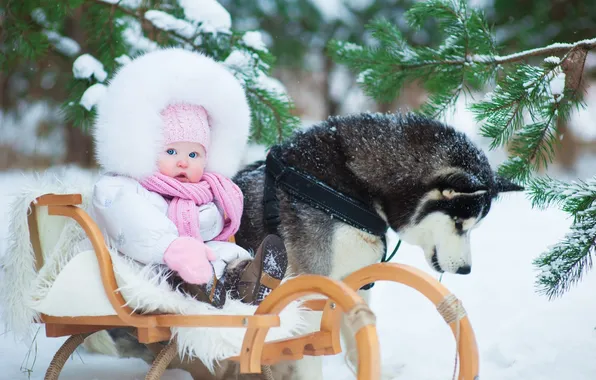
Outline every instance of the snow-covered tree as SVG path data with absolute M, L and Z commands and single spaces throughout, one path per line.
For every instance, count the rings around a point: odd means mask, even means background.
M 22 0 L 4 2 L 0 7 L 1 30 L 0 51 L 0 69 L 4 74 L 27 65 L 37 72 L 45 69 L 40 63 L 50 55 L 69 68 L 62 108 L 71 125 L 86 130 L 94 115 L 94 106 L 105 91 L 105 84 L 119 67 L 136 55 L 165 46 L 178 46 L 205 53 L 224 63 L 243 82 L 252 112 L 252 141 L 267 144 L 279 141 L 298 125 L 299 119 L 292 114 L 293 105 L 282 84 L 269 75 L 275 59 L 262 41 L 260 33 L 254 31 L 238 32 L 232 29 L 230 13 L 215 0 Z
M 346 41 L 361 43 L 369 37 L 364 26 L 370 19 L 381 15 L 398 24 L 406 9 L 415 1 L 409 0 L 272 0 L 246 1 L 221 0 L 220 1 L 232 14 L 236 28 L 241 30 L 258 28 L 264 32 L 264 37 L 273 54 L 278 58 L 278 66 L 301 73 L 316 72 L 321 73 L 321 85 L 327 113 L 332 115 L 339 114 L 347 93 L 354 83 L 325 52 L 327 42 L 332 38 L 340 38 Z M 406 23 L 401 23 L 399 27 L 407 38 L 412 37 L 413 32 Z M 417 36 L 417 41 L 427 43 L 433 36 L 426 34 Z
M 575 219 L 570 232 L 562 241 L 539 256 L 535 263 L 541 271 L 537 280 L 539 291 L 551 297 L 560 295 L 581 278 L 582 274 L 591 266 L 596 247 L 596 177 L 581 183 L 568 183 L 537 175 L 537 171 L 548 166 L 552 161 L 554 149 L 559 142 L 558 128 L 581 103 L 582 96 L 580 84 L 583 78 L 585 60 L 589 50 L 596 48 L 596 38 L 569 43 L 559 43 L 507 55 L 499 55 L 494 32 L 489 26 L 482 11 L 470 8 L 465 0 L 428 0 L 414 4 L 406 13 L 406 19 L 412 27 L 422 29 L 429 20 L 435 20 L 443 34 L 443 40 L 437 45 L 411 46 L 393 23 L 380 18 L 369 24 L 368 28 L 375 41 L 368 45 L 356 44 L 337 39 L 329 43 L 330 54 L 338 62 L 346 65 L 357 74 L 358 81 L 366 93 L 375 99 L 387 102 L 395 98 L 406 83 L 416 80 L 421 82 L 429 94 L 429 100 L 417 111 L 438 119 L 452 109 L 459 96 L 471 93 L 470 89 L 494 86 L 482 100 L 475 101 L 470 107 L 480 125 L 480 133 L 491 140 L 491 149 L 507 147 L 509 157 L 498 169 L 499 173 L 526 186 L 534 206 L 541 207 L 558 204 Z

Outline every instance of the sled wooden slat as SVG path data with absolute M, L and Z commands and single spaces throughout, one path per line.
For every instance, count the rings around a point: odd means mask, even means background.
M 158 326 L 183 327 L 248 327 L 252 328 L 263 327 L 280 327 L 280 319 L 278 315 L 260 315 L 256 316 L 250 315 L 183 315 L 170 314 L 166 315 L 155 315 Z
M 166 327 L 155 327 L 153 328 L 137 328 L 137 337 L 139 342 L 142 343 L 147 344 L 166 341 L 170 340 L 172 334 L 170 328 Z
M 332 345 L 331 331 L 319 331 L 312 333 L 288 339 L 277 340 L 265 343 L 262 353 L 261 360 L 261 365 L 272 365 L 284 360 L 299 360 L 306 356 L 332 355 L 336 353 Z M 240 362 L 240 356 L 230 357 L 229 360 Z
M 68 325 L 60 324 L 46 323 L 45 325 L 46 337 L 58 337 L 74 335 L 85 333 L 91 333 L 119 326 L 93 325 L 89 324 L 81 325 Z
M 315 299 L 313 300 L 309 300 L 305 301 L 302 305 L 306 308 L 307 308 L 313 311 L 323 311 L 327 303 L 327 299 Z
M 102 281 L 107 298 L 121 320 L 131 326 L 142 327 L 153 327 L 155 325 L 150 318 L 144 318 L 134 313 L 132 309 L 127 306 L 123 296 L 119 293 L 115 275 L 113 269 L 111 257 L 100 229 L 90 216 L 82 209 L 73 205 L 48 205 L 48 215 L 59 215 L 69 217 L 75 220 L 84 230 L 92 245 L 97 257 Z
M 41 322 L 45 323 L 65 325 L 86 325 L 111 326 L 129 326 L 126 322 L 122 321 L 117 315 L 97 316 L 88 316 L 66 317 L 49 316 L 49 315 L 42 314 L 40 318 Z
M 48 206 L 52 205 L 57 206 L 78 205 L 82 204 L 82 194 L 46 194 L 41 196 L 36 199 L 36 204 L 40 206 Z
M 284 283 L 270 293 L 257 308 L 255 315 L 264 314 L 278 313 L 292 301 L 308 295 L 316 294 L 325 296 L 345 310 L 349 311 L 356 307 L 367 307 L 361 297 L 345 283 L 327 277 L 316 275 L 301 275 Z M 359 357 L 358 368 L 358 379 L 380 379 L 379 344 L 375 326 L 367 324 L 360 327 L 356 333 L 356 338 Z M 249 328 L 245 335 L 239 360 L 241 373 L 260 373 L 261 369 L 265 338 L 270 328 Z M 302 353 L 323 354 L 323 349 L 318 350 L 313 346 L 303 347 Z M 285 343 L 291 345 L 295 339 L 288 339 Z M 272 362 L 280 361 L 280 353 Z M 339 330 L 339 323 L 335 328 Z
M 146 319 L 146 321 L 138 325 L 130 325 L 120 319 L 118 315 L 97 316 L 61 317 L 49 316 L 42 313 L 41 322 L 59 325 L 82 325 L 89 324 L 101 326 L 120 326 L 143 327 L 147 326 L 154 327 L 235 327 L 239 328 L 278 327 L 280 326 L 280 319 L 278 315 L 196 315 L 163 314 L 137 315 L 141 319 Z
M 42 250 L 38 224 L 37 221 L 37 209 L 33 203 L 30 207 L 30 212 L 28 216 L 28 225 L 30 240 L 34 254 L 35 258 L 35 266 L 36 272 L 40 270 L 44 263 L 44 259 Z

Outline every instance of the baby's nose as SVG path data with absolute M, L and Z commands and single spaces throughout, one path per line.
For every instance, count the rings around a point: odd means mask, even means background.
M 179 160 L 177 164 L 177 166 L 183 168 L 187 168 L 188 166 L 188 162 L 185 160 Z

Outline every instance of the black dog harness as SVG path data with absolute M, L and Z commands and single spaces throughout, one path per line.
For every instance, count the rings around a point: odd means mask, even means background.
M 388 228 L 387 223 L 369 206 L 362 202 L 336 190 L 321 181 L 306 173 L 284 163 L 279 157 L 280 146 L 273 146 L 266 157 L 266 172 L 264 192 L 264 222 L 269 233 L 278 234 L 278 228 L 281 221 L 280 217 L 279 202 L 276 193 L 276 187 L 280 187 L 288 193 L 313 207 L 328 213 L 332 217 L 370 234 L 380 237 L 386 248 L 386 238 L 385 234 Z M 396 249 L 388 259 L 385 252 L 381 262 L 389 261 L 395 253 L 399 244 Z M 369 289 L 375 284 L 368 284 L 361 289 Z

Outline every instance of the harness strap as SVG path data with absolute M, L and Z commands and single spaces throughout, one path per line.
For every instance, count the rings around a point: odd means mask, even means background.
M 383 243 L 385 252 L 380 262 L 387 262 L 394 256 L 402 241 L 399 241 L 391 256 L 387 257 L 387 244 L 385 234 L 388 228 L 387 224 L 373 209 L 362 202 L 338 191 L 317 179 L 290 166 L 285 165 L 277 155 L 279 151 L 279 146 L 273 146 L 269 152 L 266 159 L 263 205 L 264 205 L 264 219 L 265 227 L 269 234 L 275 234 L 279 236 L 278 229 L 281 222 L 279 204 L 279 200 L 276 194 L 276 187 L 280 187 L 295 197 L 315 208 L 322 210 L 334 217 L 356 228 L 381 238 Z M 364 285 L 361 289 L 367 290 L 373 287 L 374 283 Z
M 271 149 L 266 160 L 266 172 L 264 204 L 265 208 L 265 222 L 271 230 L 275 231 L 280 222 L 278 201 L 275 192 L 275 187 L 279 186 L 295 197 L 318 209 L 322 210 L 341 221 L 370 234 L 381 237 L 385 236 L 388 227 L 386 222 L 370 207 L 362 202 L 338 191 L 317 179 L 290 166 L 286 166 L 277 156 L 278 150 L 281 149 L 277 146 Z

